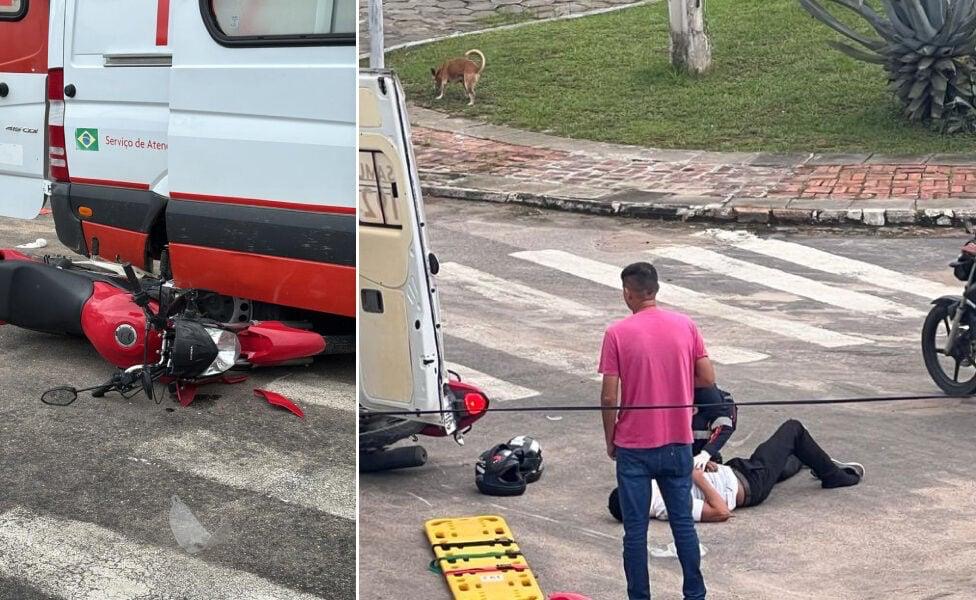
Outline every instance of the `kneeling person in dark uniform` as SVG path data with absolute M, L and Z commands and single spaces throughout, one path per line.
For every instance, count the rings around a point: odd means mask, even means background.
M 836 488 L 856 485 L 864 477 L 864 467 L 859 463 L 835 461 L 820 447 L 801 423 L 791 419 L 782 424 L 772 436 L 760 445 L 748 459 L 736 458 L 729 460 L 724 466 L 710 461 L 704 472 L 697 469 L 693 470 L 692 513 L 696 521 L 727 521 L 734 509 L 758 505 L 767 499 L 775 484 L 795 475 L 804 465 L 821 481 L 822 488 Z M 667 513 L 656 483 L 652 483 L 651 517 L 667 520 Z M 618 520 L 622 519 L 616 488 L 609 497 L 609 511 Z
M 721 464 L 723 462 L 720 451 L 735 431 L 737 420 L 737 408 L 731 394 L 715 386 L 699 388 L 694 389 L 694 413 L 692 418 L 694 466 L 702 470 L 709 461 Z

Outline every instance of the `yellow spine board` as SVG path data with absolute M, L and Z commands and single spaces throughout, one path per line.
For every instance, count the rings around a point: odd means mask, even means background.
M 436 558 L 436 563 L 443 571 L 454 600 L 546 600 L 533 574 L 515 542 L 514 537 L 503 517 L 491 515 L 483 516 L 430 520 L 424 526 Z

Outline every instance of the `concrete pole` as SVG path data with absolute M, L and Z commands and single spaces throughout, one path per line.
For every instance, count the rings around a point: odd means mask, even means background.
M 709 68 L 711 61 L 711 51 L 709 39 L 705 30 L 704 11 L 704 0 L 668 0 L 670 27 L 670 59 L 673 66 L 681 70 L 692 73 L 702 73 Z
M 383 13 L 382 0 L 369 0 L 368 24 L 370 41 L 370 68 L 384 68 L 385 64 L 384 59 L 384 43 L 383 20 Z

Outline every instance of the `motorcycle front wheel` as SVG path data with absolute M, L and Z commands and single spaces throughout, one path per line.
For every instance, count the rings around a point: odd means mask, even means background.
M 976 367 L 974 363 L 969 341 L 970 332 L 963 330 L 955 346 L 965 350 L 950 353 L 946 347 L 954 310 L 950 311 L 948 306 L 936 305 L 931 309 L 924 323 L 922 333 L 922 352 L 926 369 L 938 387 L 946 393 L 952 395 L 970 395 L 976 392 Z

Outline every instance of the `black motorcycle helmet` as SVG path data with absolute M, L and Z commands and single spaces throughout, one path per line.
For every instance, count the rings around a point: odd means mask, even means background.
M 527 485 L 524 477 L 521 472 L 519 459 L 507 444 L 499 444 L 483 453 L 476 464 L 476 485 L 481 493 L 494 496 L 514 496 L 523 494 Z
M 532 483 L 539 480 L 543 474 L 544 468 L 541 444 L 536 440 L 527 436 L 516 436 L 510 440 L 507 444 L 519 460 L 521 472 L 527 483 Z

